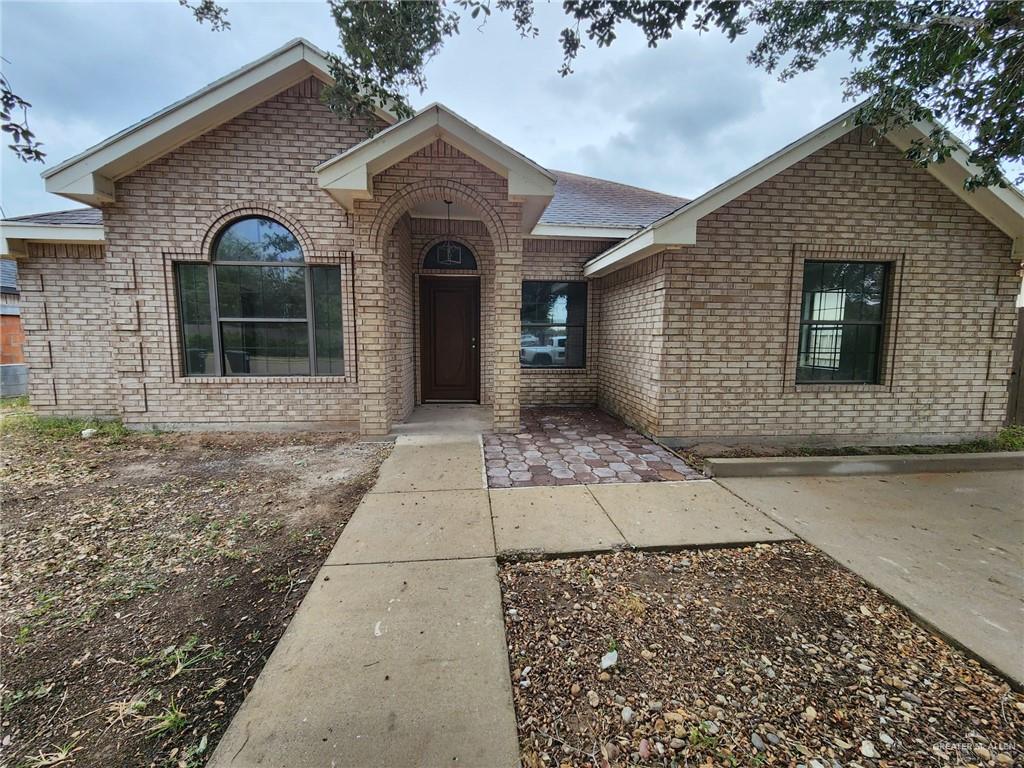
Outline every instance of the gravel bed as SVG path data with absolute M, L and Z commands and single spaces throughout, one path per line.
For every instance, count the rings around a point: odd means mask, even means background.
M 1012 691 L 1006 682 L 917 624 L 899 607 L 808 544 L 792 543 L 669 554 L 623 552 L 599 556 L 503 565 L 500 576 L 523 766 L 700 765 L 778 765 L 829 768 L 842 766 L 1020 765 L 1024 755 L 1024 697 Z

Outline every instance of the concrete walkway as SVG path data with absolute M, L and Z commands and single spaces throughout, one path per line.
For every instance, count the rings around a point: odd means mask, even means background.
M 263 766 L 349 766 L 356 768 L 452 765 L 491 768 L 520 765 L 496 558 L 501 553 L 561 554 L 619 548 L 744 543 L 791 537 L 785 530 L 714 483 L 706 481 L 487 490 L 481 443 L 482 420 L 474 410 L 423 409 L 405 426 L 374 487 L 353 515 L 209 763 L 212 768 Z
M 494 545 L 478 430 L 471 418 L 464 428 L 418 429 L 399 437 L 371 492 L 363 499 L 214 754 L 209 766 L 350 766 L 356 768 L 411 766 L 519 766 L 519 756 Z
M 722 484 L 846 566 L 944 634 L 963 645 L 1024 687 L 1024 503 L 1024 476 L 1018 471 L 840 477 L 722 478 Z

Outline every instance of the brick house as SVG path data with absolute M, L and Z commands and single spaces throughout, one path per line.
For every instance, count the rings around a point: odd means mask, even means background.
M 497 429 L 517 429 L 521 407 L 534 404 L 595 404 L 670 444 L 715 440 L 855 439 L 860 442 L 935 441 L 991 434 L 1005 422 L 1024 223 L 1024 197 L 1013 188 L 965 192 L 966 153 L 924 170 L 907 161 L 901 152 L 927 125 L 883 137 L 843 115 L 693 201 L 544 168 L 437 103 L 400 123 L 382 109 L 372 122 L 343 121 L 318 101 L 329 77 L 324 53 L 299 39 L 44 173 L 47 190 L 93 207 L 2 222 L 5 251 L 19 258 L 31 401 L 40 413 L 118 417 L 134 428 L 358 427 L 364 435 L 383 435 L 423 402 L 479 402 L 491 407 Z

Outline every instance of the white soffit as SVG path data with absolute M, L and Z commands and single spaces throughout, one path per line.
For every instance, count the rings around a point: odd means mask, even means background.
M 39 224 L 12 222 L 0 222 L 0 256 L 12 258 L 23 258 L 27 256 L 26 242 L 73 244 L 102 244 L 105 238 L 103 225 L 93 224 L 67 225 Z
M 324 189 L 347 210 L 351 212 L 357 200 L 367 200 L 373 197 L 372 185 L 374 176 L 440 138 L 507 180 L 509 199 L 522 203 L 523 230 L 528 231 L 535 225 L 543 211 L 554 195 L 555 177 L 540 166 L 439 104 L 432 104 L 409 119 L 395 124 L 316 168 L 319 186 Z
M 669 247 L 696 244 L 697 221 L 843 136 L 855 128 L 855 107 L 831 121 L 690 202 L 590 260 L 584 267 L 585 277 L 600 277 Z M 976 169 L 967 160 L 968 154 L 961 145 L 945 163 L 930 163 L 927 170 L 974 209 L 1012 238 L 1024 237 L 1024 196 L 1014 188 L 987 188 L 969 192 L 963 189 L 963 180 Z M 922 122 L 901 131 L 894 131 L 885 137 L 904 151 L 913 139 L 926 136 L 932 125 Z
M 42 174 L 47 191 L 94 206 L 114 201 L 114 182 L 167 153 L 312 76 L 326 83 L 333 83 L 326 53 L 304 39 L 296 39 L 277 50 L 228 75 Z M 396 117 L 380 109 L 377 115 L 392 124 Z
M 641 227 L 629 227 L 610 225 L 578 225 L 538 223 L 532 230 L 529 237 L 537 239 L 589 239 L 618 240 L 627 238 L 639 231 Z

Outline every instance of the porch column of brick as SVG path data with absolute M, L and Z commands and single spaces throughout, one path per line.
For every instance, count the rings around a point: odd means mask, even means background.
M 494 357 L 494 379 L 492 399 L 493 429 L 500 431 L 518 431 L 520 423 L 520 313 L 522 294 L 522 239 L 517 236 L 509 238 L 507 250 L 497 250 L 495 254 L 494 289 L 494 321 L 492 325 Z
M 389 434 L 391 423 L 388 402 L 388 302 L 384 252 L 375 247 L 365 236 L 355 249 L 354 275 L 358 381 L 360 397 L 360 434 L 366 436 L 379 436 Z

